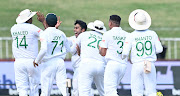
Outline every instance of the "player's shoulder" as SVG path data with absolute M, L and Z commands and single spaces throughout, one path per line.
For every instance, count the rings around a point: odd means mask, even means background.
M 46 31 L 40 33 L 40 37 L 45 37 L 48 33 L 49 32 L 44 32 Z
M 122 33 L 126 36 L 128 36 L 130 33 L 124 30 L 122 30 Z
M 71 41 L 76 39 L 75 35 L 71 36 L 66 38 L 69 40 L 71 40 Z
M 64 38 L 67 38 L 66 34 L 61 30 L 57 29 L 56 28 L 57 31 L 56 32 L 61 36 Z
M 83 33 L 79 34 L 78 38 L 80 36 L 84 36 L 90 34 L 92 32 L 90 31 L 84 31 L 86 32 L 81 32 Z
M 33 24 L 30 24 L 28 23 L 23 25 L 26 26 L 31 29 L 40 29 L 40 28 Z
M 134 32 L 128 33 L 129 32 L 126 33 L 126 37 L 130 37 L 137 36 L 137 33 L 133 31 Z
M 105 32 L 103 33 L 105 34 L 112 34 L 110 33 L 114 30 L 109 30 Z
M 103 38 L 107 38 L 113 35 L 111 30 L 109 30 L 105 32 L 104 31 Z
M 55 29 L 55 30 L 60 32 L 61 34 L 65 34 L 62 30 L 58 29 Z
M 127 34 L 125 33 L 129 33 L 128 32 L 124 30 L 120 27 L 113 27 L 110 31 L 109 29 L 110 32 L 113 31 L 120 33 Z
M 65 37 L 66 37 L 66 34 L 62 31 L 58 29 L 57 29 L 60 33 L 61 34 Z
M 34 32 L 43 33 L 43 30 L 35 25 L 34 24 L 24 23 L 21 25 L 25 28 L 27 28 L 27 30 L 31 31 L 29 32 Z
M 15 29 L 16 29 L 17 25 L 18 24 L 14 24 L 11 28 L 11 31 Z
M 126 35 L 128 35 L 130 33 L 126 31 L 120 27 L 119 31 L 123 34 Z
M 156 32 L 152 30 L 147 29 L 149 30 L 147 30 L 149 33 L 156 34 Z
M 73 36 L 68 37 L 71 39 L 75 39 L 76 38 L 74 34 Z
M 136 34 L 139 32 L 136 30 L 133 31 L 129 34 L 133 34 L 131 35 Z
M 148 30 L 142 30 L 146 33 L 144 34 L 151 35 L 157 35 L 155 31 L 147 29 Z

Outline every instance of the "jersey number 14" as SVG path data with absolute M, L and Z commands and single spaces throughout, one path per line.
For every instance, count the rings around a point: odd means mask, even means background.
M 22 40 L 21 40 L 19 45 L 19 42 L 18 35 L 15 39 L 17 42 L 17 48 L 19 48 L 19 46 L 24 46 L 25 48 L 26 49 L 28 45 L 26 42 L 26 36 L 23 36 Z

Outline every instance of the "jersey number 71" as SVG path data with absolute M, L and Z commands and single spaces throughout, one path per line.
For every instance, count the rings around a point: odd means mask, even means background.
M 53 41 L 51 42 L 56 44 L 55 45 L 52 51 L 51 55 L 53 55 L 55 48 L 57 47 L 58 41 Z M 59 45 L 59 46 L 62 45 L 61 50 L 62 53 L 63 42 L 63 40 Z

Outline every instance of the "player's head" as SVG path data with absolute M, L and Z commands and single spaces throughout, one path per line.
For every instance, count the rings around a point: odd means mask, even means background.
M 74 24 L 74 31 L 76 38 L 77 38 L 79 34 L 86 31 L 87 30 L 87 26 L 85 22 L 81 20 L 76 20 Z
M 30 23 L 31 25 L 32 21 L 32 17 L 37 13 L 35 12 L 30 11 L 32 10 L 26 9 L 22 11 L 21 11 L 17 18 L 16 17 L 16 21 L 19 25 L 19 23 Z
M 135 10 L 132 12 L 131 13 L 129 16 L 129 24 L 133 29 L 138 30 L 145 30 L 149 28 L 151 24 L 151 18 L 149 14 L 145 11 L 141 9 L 136 9 L 138 10 Z
M 55 27 L 55 26 L 57 23 L 57 16 L 53 13 L 48 13 L 46 16 L 46 23 L 47 23 L 49 27 Z
M 114 27 L 119 27 L 120 26 L 121 18 L 120 16 L 116 15 L 111 15 L 109 19 L 109 28 L 112 29 Z
M 88 23 L 87 27 L 93 31 L 94 31 L 104 34 L 102 33 L 106 32 L 106 27 L 105 27 L 103 22 L 99 20 L 96 20 L 93 22 Z

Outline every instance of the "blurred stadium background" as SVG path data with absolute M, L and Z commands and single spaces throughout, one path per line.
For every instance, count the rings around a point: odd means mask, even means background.
M 180 18 L 179 20 L 180 14 L 180 0 L 0 0 L 0 95 L 4 96 L 7 95 L 12 95 L 13 91 L 15 96 L 16 90 L 15 86 L 7 84 L 14 84 L 14 79 L 13 64 L 14 56 L 13 58 L 11 47 L 12 41 L 10 33 L 10 28 L 16 23 L 15 20 L 19 13 L 21 11 L 28 8 L 33 11 L 40 11 L 46 15 L 48 13 L 54 13 L 61 17 L 62 24 L 59 29 L 65 32 L 68 37 L 74 35 L 73 31 L 74 25 L 73 25 L 75 20 L 78 19 L 82 20 L 88 23 L 98 19 L 104 22 L 104 23 L 108 30 L 108 20 L 110 15 L 115 14 L 120 15 L 122 19 L 121 26 L 124 30 L 128 32 L 132 32 L 133 30 L 128 24 L 128 17 L 131 12 L 136 9 L 143 9 L 147 11 L 150 15 L 152 19 L 152 24 L 150 29 L 156 31 L 164 47 L 164 53 L 158 54 L 157 71 L 157 90 L 162 92 L 166 96 L 176 95 L 179 96 L 180 94 L 180 76 L 177 74 L 180 73 Z M 127 96 L 130 95 L 130 84 L 129 80 L 131 64 L 127 71 L 127 76 L 125 75 L 124 79 L 121 83 L 118 89 L 119 93 L 123 96 Z M 73 73 L 70 60 L 71 56 L 69 53 L 66 57 L 67 73 L 68 77 L 71 79 Z M 37 16 L 33 16 L 33 23 L 44 30 L 43 25 L 36 20 Z M 97 89 L 92 91 L 97 95 L 98 95 Z M 54 90 L 58 87 L 54 86 Z

